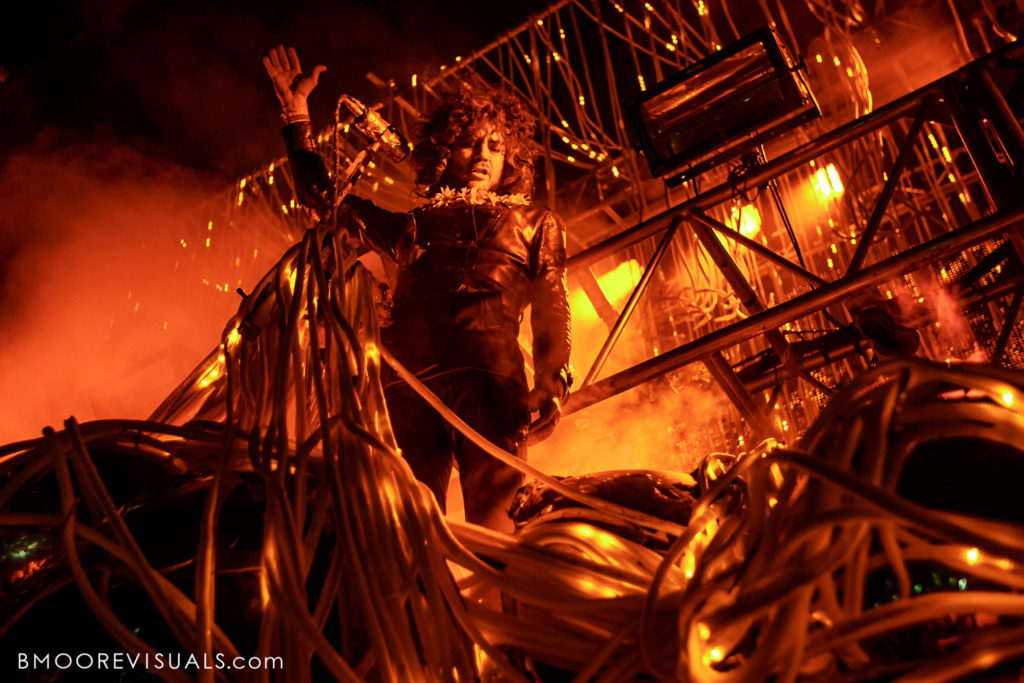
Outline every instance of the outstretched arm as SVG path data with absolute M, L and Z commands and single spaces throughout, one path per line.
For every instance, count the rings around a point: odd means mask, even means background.
M 307 99 L 326 67 L 318 64 L 309 75 L 303 74 L 295 49 L 279 45 L 271 50 L 262 61 L 274 85 L 286 125 L 283 131 L 286 143 L 298 200 L 322 219 L 330 216 L 333 206 L 333 183 L 315 142 L 310 122 Z M 407 226 L 406 215 L 388 212 L 375 206 L 372 202 L 349 195 L 339 209 L 343 213 L 338 223 L 362 240 L 363 235 L 368 239 L 367 247 L 393 255 L 399 238 Z
M 263 59 L 264 66 L 273 83 L 277 97 L 282 107 L 282 114 L 287 123 L 309 120 L 308 105 L 308 96 L 317 85 L 320 75 L 326 70 L 326 66 L 317 65 L 309 75 L 303 74 L 297 54 L 293 47 L 286 48 L 282 45 L 277 45 Z

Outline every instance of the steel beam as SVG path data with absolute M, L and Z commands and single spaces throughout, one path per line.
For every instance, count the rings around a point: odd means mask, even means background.
M 880 193 L 868 222 L 864 230 L 861 234 L 854 254 L 845 275 L 850 275 L 860 269 L 877 232 L 898 183 L 912 154 L 925 120 L 925 115 L 932 98 L 928 97 L 923 100 L 917 113 L 909 129 L 906 137 L 889 172 L 889 176 Z
M 648 263 L 639 281 L 630 296 L 605 342 L 596 357 L 589 371 L 581 385 L 581 389 L 591 384 L 599 373 L 615 345 L 638 302 L 648 285 L 654 273 L 675 236 L 682 221 L 682 216 L 677 216 L 669 227 Z
M 878 286 L 885 281 L 1016 229 L 1024 219 L 1024 207 L 1019 206 L 1011 210 L 1005 210 L 938 237 L 860 271 L 854 275 L 828 284 L 740 321 L 606 378 L 570 396 L 565 412 L 570 413 L 660 377 L 673 370 L 703 359 L 759 334 L 836 303 L 867 288 Z

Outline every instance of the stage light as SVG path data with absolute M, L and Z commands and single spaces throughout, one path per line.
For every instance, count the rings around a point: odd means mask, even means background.
M 812 178 L 812 183 L 821 200 L 825 201 L 832 197 L 837 197 L 843 192 L 844 188 L 837 170 L 833 164 L 828 164 L 826 168 L 819 168 Z
M 742 207 L 736 206 L 732 206 L 730 218 L 728 222 L 729 227 L 736 229 L 744 236 L 751 237 L 759 232 L 762 224 L 761 217 L 757 207 L 752 204 L 747 204 Z
M 754 148 L 773 136 L 818 116 L 819 111 L 803 76 L 779 43 L 773 29 L 765 27 L 648 88 L 639 76 L 641 93 L 627 100 L 624 105 L 641 150 L 654 176 L 664 177 L 673 185 Z

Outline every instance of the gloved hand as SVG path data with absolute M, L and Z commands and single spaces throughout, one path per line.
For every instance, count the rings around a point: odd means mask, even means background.
M 554 380 L 539 383 L 529 394 L 527 400 L 527 405 L 531 413 L 539 411 L 539 416 L 530 423 L 527 438 L 527 443 L 537 443 L 548 437 L 554 430 L 561 416 L 561 398 L 566 393 L 564 385 L 560 381 Z

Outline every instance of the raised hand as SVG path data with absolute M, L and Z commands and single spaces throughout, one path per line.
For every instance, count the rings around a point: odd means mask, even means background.
M 309 75 L 303 74 L 296 51 L 291 47 L 285 49 L 283 45 L 277 45 L 263 59 L 264 66 L 274 85 L 276 94 L 286 115 L 308 115 L 307 98 L 318 82 L 320 76 L 327 68 L 318 64 Z

